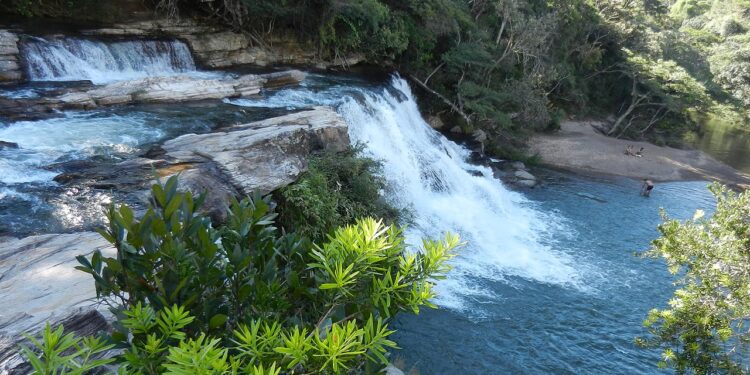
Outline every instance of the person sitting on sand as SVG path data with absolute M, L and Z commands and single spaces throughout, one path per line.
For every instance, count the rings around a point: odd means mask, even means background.
M 625 155 L 632 156 L 634 155 L 633 151 L 633 147 L 632 145 L 628 145 L 625 150 Z
M 644 180 L 641 191 L 641 196 L 649 197 L 652 190 L 653 190 L 654 186 L 653 182 L 649 179 L 644 179 Z
M 643 155 L 644 147 L 641 147 L 640 150 L 635 153 L 635 156 L 638 157 L 642 157 Z

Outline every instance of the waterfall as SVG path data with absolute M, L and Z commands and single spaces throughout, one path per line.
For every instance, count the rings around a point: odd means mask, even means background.
M 186 44 L 180 41 L 144 40 L 108 42 L 67 37 L 50 39 L 27 37 L 21 44 L 21 56 L 30 79 L 36 81 L 64 81 L 89 80 L 96 84 L 129 79 L 160 75 L 170 75 L 195 71 L 196 67 L 189 49 Z
M 422 117 L 407 81 L 395 77 L 386 89 L 355 88 L 344 85 L 318 91 L 311 89 L 282 90 L 261 101 L 238 99 L 226 101 L 238 105 L 298 108 L 314 105 L 333 105 L 347 121 L 352 142 L 365 144 L 365 153 L 383 162 L 383 172 L 389 186 L 388 197 L 391 203 L 400 208 L 409 210 L 413 216 L 407 231 L 408 242 L 420 245 L 422 237 L 439 238 L 447 231 L 458 233 L 467 244 L 454 261 L 454 269 L 448 279 L 438 283 L 438 302 L 441 306 L 462 310 L 465 299 L 490 293 L 483 283 L 490 281 L 512 282 L 514 276 L 539 282 L 582 288 L 578 272 L 582 267 L 574 264 L 570 257 L 553 249 L 544 235 L 563 230 L 559 219 L 552 214 L 538 211 L 523 195 L 508 189 L 494 175 L 489 167 L 474 165 L 468 162 L 469 150 L 449 140 L 430 127 Z

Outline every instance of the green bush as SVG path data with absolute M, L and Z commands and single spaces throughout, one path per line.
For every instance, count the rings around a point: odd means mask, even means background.
M 356 147 L 340 153 L 327 152 L 313 157 L 310 161 L 308 171 L 295 183 L 279 190 L 274 195 L 280 214 L 278 220 L 282 227 L 288 231 L 296 233 L 316 241 L 324 240 L 335 228 L 352 223 L 358 218 L 369 216 L 381 218 L 387 223 L 393 223 L 401 219 L 402 213 L 387 203 L 380 193 L 386 189 L 386 182 L 381 176 L 381 166 L 379 162 L 361 155 L 362 147 Z
M 650 311 L 644 323 L 651 335 L 637 340 L 640 345 L 651 348 L 661 348 L 663 359 L 658 366 L 674 368 L 678 374 L 692 373 L 699 374 L 747 374 L 748 343 L 750 336 L 747 327 L 750 316 L 750 264 L 748 260 L 750 246 L 750 192 L 735 193 L 715 184 L 710 189 L 717 201 L 717 208 L 712 216 L 706 217 L 702 211 L 697 211 L 693 218 L 684 222 L 668 219 L 664 214 L 665 222 L 658 227 L 660 235 L 647 255 L 663 259 L 671 273 L 677 277 L 677 288 L 667 307 Z
M 100 233 L 117 248 L 115 257 L 104 257 L 98 250 L 89 258 L 79 256 L 79 269 L 93 275 L 98 298 L 114 307 L 118 319 L 107 343 L 125 351 L 116 357 L 122 373 L 229 374 L 325 373 L 340 374 L 356 367 L 368 373 L 387 363 L 386 352 L 397 345 L 387 338 L 393 333 L 387 323 L 400 311 L 418 312 L 421 306 L 430 306 L 434 281 L 443 277 L 449 269 L 447 263 L 459 243 L 458 237 L 449 234 L 441 241 L 425 240 L 420 251 L 407 250 L 401 228 L 370 218 L 360 219 L 352 225 L 336 228 L 325 243 L 314 245 L 293 234 L 281 234 L 274 225 L 276 214 L 271 211 L 269 198 L 232 200 L 226 224 L 214 229 L 209 219 L 197 212 L 203 197 L 193 199 L 192 194 L 177 191 L 177 178 L 171 177 L 164 186 L 153 185 L 151 207 L 138 219 L 127 205 L 109 209 L 109 227 Z M 84 345 L 71 356 L 63 355 L 59 338 L 48 335 L 36 345 L 42 352 L 24 351 L 34 366 L 59 369 L 71 365 L 89 366 L 90 353 L 102 347 Z M 105 363 L 93 362 L 97 367 Z

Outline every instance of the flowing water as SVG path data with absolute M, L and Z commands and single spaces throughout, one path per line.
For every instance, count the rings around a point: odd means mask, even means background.
M 299 87 L 267 92 L 262 99 L 233 99 L 218 103 L 166 106 L 131 106 L 85 112 L 67 112 L 58 119 L 0 124 L 0 140 L 20 143 L 20 150 L 0 150 L 0 234 L 20 234 L 76 229 L 75 225 L 65 225 L 66 218 L 82 216 L 74 210 L 54 203 L 66 192 L 51 179 L 58 172 L 49 166 L 60 161 L 86 159 L 118 161 L 136 156 L 152 144 L 189 132 L 205 132 L 226 124 L 254 120 L 315 105 L 331 105 L 349 123 L 352 142 L 365 144 L 365 153 L 382 161 L 391 203 L 412 213 L 407 234 L 411 244 L 452 230 L 468 242 L 455 260 L 448 279 L 438 284 L 440 310 L 423 310 L 420 316 L 405 315 L 396 319 L 397 339 L 403 349 L 394 355 L 422 374 L 547 374 L 656 373 L 657 352 L 635 348 L 633 339 L 644 332 L 640 324 L 650 307 L 663 306 L 671 292 L 670 278 L 661 262 L 637 258 L 633 252 L 644 250 L 656 235 L 660 206 L 679 219 L 689 217 L 696 208 L 711 209 L 712 202 L 703 182 L 660 183 L 649 200 L 638 196 L 638 182 L 627 180 L 593 180 L 547 171 L 543 188 L 515 192 L 493 177 L 491 168 L 468 163 L 470 152 L 431 129 L 422 118 L 408 84 L 400 78 L 374 82 L 355 77 L 313 74 Z M 74 57 L 86 62 L 86 56 L 115 49 L 112 44 L 79 44 L 82 53 L 60 41 L 26 42 L 26 57 L 36 54 L 41 60 L 40 79 L 92 79 L 103 71 L 111 72 L 100 77 L 175 73 L 193 69 L 183 58 L 173 59 L 179 42 L 166 42 L 168 53 L 155 60 L 143 59 L 144 64 L 157 69 L 150 71 L 113 52 L 114 65 L 87 67 L 77 73 L 66 64 Z M 122 45 L 128 55 L 144 49 L 143 45 Z M 29 88 L 20 87 L 11 95 L 26 96 Z
M 96 84 L 128 79 L 189 73 L 197 73 L 195 64 L 189 49 L 184 42 L 169 40 L 155 40 L 106 42 L 94 40 L 67 37 L 46 39 L 35 37 L 25 37 L 20 46 L 21 54 L 27 73 L 32 81 L 66 81 L 89 80 Z

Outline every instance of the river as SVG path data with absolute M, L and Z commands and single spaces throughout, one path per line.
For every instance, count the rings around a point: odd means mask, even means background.
M 689 218 L 697 208 L 710 211 L 713 204 L 705 182 L 659 183 L 650 199 L 638 196 L 639 183 L 625 179 L 599 180 L 539 169 L 545 183 L 532 190 L 513 190 L 494 178 L 490 167 L 470 164 L 468 150 L 431 129 L 422 118 L 408 83 L 397 76 L 372 82 L 356 76 L 312 73 L 300 87 L 265 92 L 262 99 L 236 99 L 191 105 L 118 107 L 88 112 L 70 111 L 55 119 L 0 123 L 0 139 L 18 143 L 21 149 L 0 151 L 0 234 L 13 235 L 76 230 L 84 219 L 98 213 L 65 200 L 66 190 L 53 181 L 55 162 L 92 159 L 118 161 L 136 156 L 155 143 L 189 132 L 207 132 L 227 124 L 253 120 L 314 105 L 332 105 L 349 124 L 352 142 L 365 144 L 365 153 L 382 161 L 389 188 L 384 192 L 393 204 L 411 212 L 407 235 L 411 243 L 452 230 L 468 242 L 454 262 L 448 279 L 438 284 L 437 310 L 424 309 L 419 316 L 404 314 L 394 323 L 401 348 L 393 356 L 423 374 L 548 374 L 655 373 L 659 353 L 634 347 L 634 337 L 646 333 L 640 324 L 650 308 L 664 306 L 673 288 L 662 262 L 636 257 L 657 235 L 660 207 L 676 218 Z M 121 43 L 117 45 L 72 41 L 51 43 L 36 39 L 24 51 L 33 63 L 37 81 L 93 80 L 106 81 L 158 74 L 210 74 L 198 71 L 179 44 Z M 34 83 L 13 89 L 10 95 L 44 95 L 45 87 L 56 82 Z M 87 67 L 83 64 L 103 54 L 114 63 Z M 105 192 L 99 192 L 104 205 L 113 198 Z M 137 56 L 149 63 L 139 66 Z M 75 65 L 66 59 L 81 60 Z

